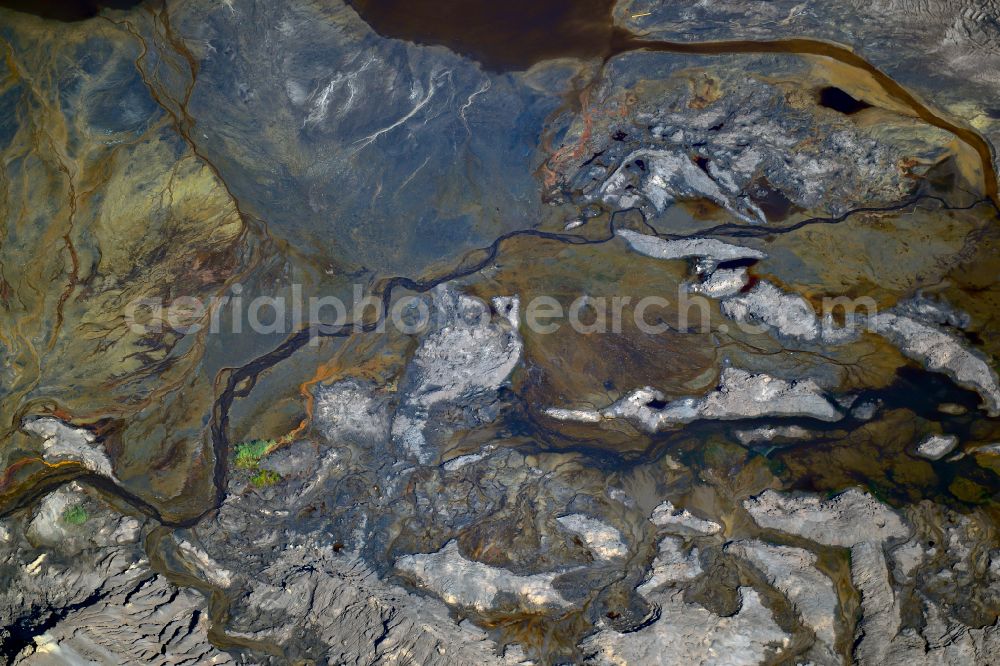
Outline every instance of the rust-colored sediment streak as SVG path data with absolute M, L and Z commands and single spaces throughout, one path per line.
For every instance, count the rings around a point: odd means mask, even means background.
M 592 137 L 595 121 L 602 116 L 622 119 L 628 117 L 629 111 L 635 100 L 627 96 L 619 100 L 617 105 L 594 106 L 591 102 L 592 85 L 587 85 L 580 91 L 578 102 L 579 114 L 583 123 L 583 129 L 580 135 L 573 143 L 565 145 L 554 152 L 539 168 L 543 183 L 546 189 L 552 188 L 557 182 L 557 171 L 549 165 L 581 160 L 586 154 L 588 143 Z M 546 150 L 550 143 L 550 137 L 542 136 L 542 151 Z
M 0 515 L 5 515 L 44 494 L 52 487 L 58 486 L 88 473 L 87 469 L 81 464 L 75 461 L 60 461 L 50 463 L 38 457 L 29 457 L 17 460 L 7 467 L 0 476 Z M 33 465 L 37 466 L 35 470 L 28 473 L 26 477 L 21 479 L 15 478 L 18 472 Z
M 287 435 L 290 441 L 305 431 L 313 419 L 315 398 L 312 389 L 315 385 L 332 377 L 340 370 L 341 366 L 339 358 L 340 352 L 328 361 L 318 366 L 312 378 L 301 384 L 299 390 L 305 404 L 306 417 L 300 421 L 298 426 Z
M 352 362 L 343 360 L 346 350 L 350 348 L 350 344 L 346 340 L 327 361 L 319 365 L 311 378 L 300 385 L 299 391 L 304 400 L 306 415 L 297 427 L 283 438 L 290 442 L 305 431 L 311 423 L 314 415 L 314 409 L 315 397 L 313 393 L 313 387 L 323 382 L 334 379 L 341 373 L 352 368 Z

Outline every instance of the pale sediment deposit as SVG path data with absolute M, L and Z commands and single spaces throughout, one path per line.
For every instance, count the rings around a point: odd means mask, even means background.
M 605 419 L 624 419 L 649 432 L 654 432 L 679 424 L 689 423 L 698 420 L 727 420 L 790 416 L 801 416 L 826 421 L 837 421 L 844 415 L 825 397 L 818 384 L 808 379 L 791 382 L 763 374 L 754 374 L 730 367 L 723 370 L 717 388 L 700 398 L 684 398 L 666 402 L 662 393 L 650 387 L 636 390 L 618 402 L 602 410 L 580 410 L 561 408 L 548 408 L 545 413 L 554 419 L 592 423 Z

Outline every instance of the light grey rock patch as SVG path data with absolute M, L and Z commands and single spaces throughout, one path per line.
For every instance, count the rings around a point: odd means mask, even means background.
M 930 600 L 923 599 L 923 614 L 926 624 L 921 630 L 910 628 L 902 629 L 901 609 L 898 596 L 893 588 L 884 553 L 878 544 L 867 542 L 852 546 L 852 579 L 856 588 L 861 592 L 862 618 L 857 630 L 858 640 L 855 655 L 858 663 L 887 664 L 891 666 L 932 665 L 958 666 L 963 665 L 988 666 L 1000 649 L 1000 622 L 977 630 L 947 618 L 940 608 Z
M 731 244 L 711 238 L 697 238 L 678 240 L 666 240 L 652 235 L 644 234 L 626 229 L 616 230 L 616 235 L 624 239 L 633 250 L 643 255 L 659 259 L 681 259 L 695 257 L 709 258 L 717 262 L 745 259 L 762 259 L 766 257 L 764 253 L 754 249 Z
M 42 547 L 55 548 L 65 554 L 76 554 L 85 549 L 124 545 L 137 542 L 141 526 L 138 520 L 106 511 L 90 500 L 80 485 L 74 482 L 49 493 L 39 504 L 24 533 L 32 543 Z M 65 520 L 66 512 L 76 508 L 82 510 L 86 518 L 83 524 L 71 525 Z
M 632 93 L 638 98 L 635 112 L 629 119 L 634 129 L 625 141 L 615 141 L 609 133 L 590 134 L 589 117 L 575 119 L 562 142 L 562 151 L 586 141 L 587 149 L 602 156 L 599 162 L 584 165 L 572 160 L 557 160 L 560 191 L 586 202 L 599 201 L 619 209 L 639 207 L 649 219 L 664 212 L 676 201 L 700 198 L 713 201 L 739 219 L 752 224 L 768 223 L 759 198 L 760 175 L 766 174 L 769 189 L 779 192 L 796 207 L 835 216 L 862 205 L 898 201 L 909 194 L 913 186 L 898 161 L 910 146 L 892 136 L 877 134 L 832 114 L 806 114 L 788 102 L 784 88 L 761 80 L 761 64 L 755 63 L 738 74 L 716 74 L 720 95 L 710 102 L 695 98 L 698 93 L 684 84 L 660 88 L 644 88 L 634 82 L 643 80 L 642 68 L 661 64 L 667 55 L 631 53 L 607 63 L 605 82 L 597 91 L 603 98 Z M 635 2 L 633 11 L 642 15 L 671 11 L 672 3 Z M 690 24 L 673 32 L 670 38 L 693 37 L 703 26 Z M 744 2 L 732 11 L 732 24 L 752 9 Z M 946 150 L 936 143 L 924 150 L 938 156 Z M 685 7 L 680 13 L 688 15 L 707 3 L 692 3 L 698 7 Z
M 684 542 L 682 538 L 674 536 L 667 536 L 660 541 L 657 555 L 653 562 L 652 568 L 647 578 L 636 590 L 641 595 L 648 598 L 659 588 L 670 583 L 691 581 L 702 574 L 703 570 L 699 560 L 699 552 L 696 547 L 685 553 L 683 548 Z
M 656 212 L 662 212 L 678 198 L 692 198 L 703 197 L 715 202 L 737 217 L 751 224 L 767 223 L 766 217 L 761 209 L 748 198 L 741 195 L 741 187 L 736 184 L 731 171 L 721 168 L 714 162 L 709 164 L 708 173 L 699 168 L 685 152 L 678 150 L 641 148 L 625 156 L 618 167 L 606 179 L 600 189 L 603 202 L 623 208 L 629 208 L 640 204 L 643 197 Z M 647 166 L 636 189 L 629 188 L 636 176 L 626 170 L 639 159 Z
M 977 446 L 970 450 L 970 452 L 978 454 L 995 455 L 1000 455 L 1000 443 L 994 443 L 990 444 Z
M 805 625 L 814 632 L 821 647 L 823 663 L 839 663 L 836 653 L 836 621 L 838 597 L 832 581 L 816 568 L 816 556 L 805 549 L 767 544 L 758 540 L 736 542 L 727 546 L 726 551 L 747 560 L 763 573 L 770 584 L 780 591 L 789 599 Z
M 842 416 L 829 400 L 824 397 L 818 385 L 810 379 L 787 381 L 765 374 L 755 374 L 736 368 L 728 367 L 723 370 L 717 389 L 696 400 L 689 399 L 672 402 L 663 410 L 667 421 L 686 422 L 694 418 L 717 419 L 721 420 L 783 416 L 806 416 L 826 421 L 838 421 Z
M 858 400 L 858 395 L 847 394 L 845 395 L 839 396 L 835 399 L 837 404 L 844 409 L 851 409 Z
M 523 659 L 509 649 L 502 658 L 497 656 L 498 646 L 481 630 L 467 622 L 456 623 L 449 615 L 448 607 L 439 600 L 411 593 L 382 579 L 365 563 L 355 556 L 336 553 L 330 545 L 311 542 L 286 547 L 261 574 L 250 581 L 251 590 L 242 602 L 246 610 L 234 621 L 233 634 L 285 645 L 304 634 L 326 646 L 322 656 L 329 663 L 348 663 L 369 666 L 390 663 L 409 663 L 443 666 L 454 664 L 517 664 Z
M 857 327 L 850 325 L 836 328 L 831 315 L 820 319 L 808 301 L 800 295 L 786 292 L 767 281 L 761 281 L 750 290 L 724 299 L 721 306 L 722 312 L 732 320 L 745 324 L 763 326 L 781 337 L 807 341 L 821 341 L 831 344 L 840 344 L 856 338 L 858 333 Z
M 423 339 L 414 356 L 413 365 L 419 380 L 409 396 L 410 402 L 427 408 L 439 402 L 449 402 L 501 387 L 519 360 L 523 345 L 516 329 L 518 299 L 510 300 L 512 310 L 499 322 L 490 321 L 488 310 L 481 309 L 481 302 L 456 292 L 446 285 L 440 285 L 434 289 L 434 305 L 442 314 L 445 321 Z M 470 321 L 464 317 L 468 314 L 479 321 Z
M 186 540 L 180 540 L 177 544 L 179 552 L 183 554 L 191 564 L 195 565 L 203 576 L 214 585 L 225 588 L 230 586 L 233 581 L 234 574 L 220 566 L 207 552 L 198 546 Z
M 946 374 L 962 386 L 977 391 L 983 400 L 986 411 L 993 417 L 1000 415 L 1000 380 L 986 359 L 976 351 L 968 349 L 962 341 L 933 325 L 908 317 L 886 312 L 869 317 L 869 325 L 873 330 L 896 344 L 904 355 L 923 363 L 931 370 Z
M 520 324 L 520 298 L 517 296 L 499 296 L 491 299 L 491 304 L 498 313 L 506 318 L 512 330 L 517 331 Z
M 617 487 L 610 487 L 608 490 L 608 497 L 614 501 L 631 508 L 636 506 L 635 500 L 625 491 L 621 488 Z
M 727 367 L 723 371 L 717 388 L 700 398 L 683 398 L 668 403 L 661 409 L 650 406 L 666 397 L 652 386 L 636 390 L 610 406 L 600 411 L 557 408 L 548 408 L 543 412 L 550 417 L 561 420 L 595 423 L 607 418 L 627 420 L 645 431 L 654 433 L 676 424 L 685 424 L 701 419 L 729 420 L 789 416 L 803 416 L 826 421 L 838 421 L 844 415 L 824 396 L 819 386 L 811 379 L 788 381 L 765 374 L 754 374 L 737 368 Z
M 453 472 L 484 459 L 492 453 L 494 446 L 488 445 L 479 452 L 465 455 L 454 458 L 446 462 L 443 467 L 448 472 Z
M 820 322 L 811 305 L 801 296 L 786 293 L 769 282 L 761 281 L 748 292 L 725 300 L 721 306 L 724 314 L 733 320 L 744 323 L 758 323 L 776 331 L 780 336 L 810 340 L 818 339 L 821 331 Z
M 600 415 L 605 418 L 620 419 L 626 420 L 648 432 L 653 433 L 674 423 L 686 423 L 697 419 L 700 415 L 693 399 L 668 403 L 664 408 L 658 409 L 650 405 L 659 402 L 663 402 L 666 396 L 651 386 L 635 390 L 607 408 L 601 411 Z
M 939 460 L 953 451 L 958 446 L 958 438 L 951 435 L 930 435 L 918 444 L 916 450 L 916 454 L 921 457 L 933 461 Z
M 123 517 L 108 537 L 108 542 L 113 544 L 120 545 L 134 543 L 138 541 L 140 536 L 141 525 L 138 520 L 133 518 Z M 99 540 L 103 535 L 103 530 L 98 532 Z
M 909 535 L 909 529 L 897 513 L 860 489 L 852 488 L 826 501 L 816 496 L 786 495 L 773 490 L 768 490 L 754 498 L 744 501 L 744 506 L 751 516 L 761 527 L 799 536 L 824 545 L 850 547 L 863 542 L 881 543 L 889 540 L 902 539 Z
M 541 608 L 555 606 L 560 607 L 570 605 L 551 584 L 560 573 L 547 573 L 522 576 L 501 568 L 492 567 L 466 558 L 460 552 L 456 541 L 451 541 L 435 553 L 407 555 L 397 559 L 395 565 L 397 570 L 413 577 L 424 587 L 431 591 L 449 605 L 472 608 L 482 612 L 493 608 L 498 594 L 503 593 L 513 595 L 530 607 Z
M 551 418 L 562 421 L 572 421 L 584 423 L 598 423 L 602 421 L 604 417 L 600 411 L 594 410 L 554 408 L 547 408 L 543 412 Z
M 585 640 L 581 647 L 595 655 L 593 661 L 597 664 L 662 664 L 670 666 L 687 666 L 691 664 L 714 664 L 730 666 L 754 666 L 764 662 L 768 655 L 781 652 L 791 639 L 774 621 L 770 611 L 761 603 L 758 593 L 750 587 L 740 587 L 740 611 L 730 617 L 720 617 L 699 605 L 686 603 L 676 593 L 664 592 L 652 595 L 651 601 L 660 605 L 661 617 L 649 626 L 638 631 L 622 634 L 608 628 Z
M 858 634 L 862 637 L 857 646 L 856 659 L 861 663 L 882 663 L 886 657 L 892 640 L 899 632 L 901 622 L 900 611 L 891 585 L 886 561 L 881 545 L 871 541 L 854 544 L 851 550 L 851 571 L 853 584 L 861 593 L 862 619 L 858 627 Z
M 27 537 L 39 544 L 54 545 L 62 543 L 70 536 L 68 526 L 64 524 L 62 518 L 65 512 L 75 505 L 83 500 L 83 496 L 77 489 L 66 486 L 47 495 L 40 503 L 34 517 L 26 530 Z
M 284 478 L 291 477 L 309 478 L 316 472 L 319 461 L 319 455 L 315 443 L 305 440 L 296 440 L 287 445 L 281 447 L 269 454 L 259 462 L 260 469 L 272 471 Z M 331 439 L 332 429 L 324 426 L 317 418 L 314 411 L 313 425 L 324 429 L 327 437 Z
M 747 269 L 742 267 L 733 269 L 726 268 L 714 270 L 706 279 L 699 283 L 690 284 L 688 288 L 691 292 L 718 299 L 730 297 L 740 293 L 749 281 Z
M 742 219 L 751 222 L 767 221 L 751 218 L 734 206 L 715 180 L 697 166 L 687 155 L 680 151 L 649 149 L 639 149 L 626 156 L 618 168 L 607 177 L 600 190 L 603 200 L 607 203 L 627 208 L 637 205 L 640 197 L 629 189 L 632 179 L 625 169 L 640 158 L 648 168 L 639 187 L 639 191 L 657 211 L 661 212 L 679 196 L 695 197 L 702 196 L 714 201 Z
M 935 603 L 924 597 L 920 597 L 926 625 L 923 629 L 903 628 L 900 599 L 893 587 L 884 545 L 907 536 L 909 531 L 898 516 L 865 493 L 853 488 L 825 502 L 817 497 L 785 496 L 770 490 L 743 504 L 760 526 L 800 536 L 822 544 L 851 548 L 851 580 L 861 595 L 862 617 L 856 629 L 855 661 L 861 664 L 888 664 L 892 666 L 931 665 L 988 664 L 1000 643 L 1000 624 L 976 629 L 946 618 Z M 910 578 L 926 559 L 922 548 L 912 541 L 894 550 L 893 557 L 904 579 Z M 958 530 L 950 530 L 946 554 L 951 559 L 963 560 L 970 549 L 958 536 Z
M 945 613 L 937 604 L 927 601 L 924 605 L 924 616 L 927 624 L 920 633 L 920 640 L 913 640 L 916 630 L 910 629 L 904 630 L 902 638 L 893 644 L 887 662 L 892 666 L 910 666 L 914 664 L 933 666 L 944 664 L 948 666 L 983 665 L 991 666 L 1000 652 L 1000 622 L 980 628 L 971 628 L 949 619 Z
M 967 329 L 971 324 L 971 317 L 968 313 L 958 310 L 943 300 L 934 299 L 921 294 L 902 302 L 894 308 L 895 313 L 926 322 L 949 326 L 958 329 Z
M 722 526 L 715 522 L 699 518 L 691 513 L 686 509 L 679 510 L 669 501 L 664 501 L 653 509 L 650 519 L 653 524 L 667 532 L 683 535 L 711 535 L 722 531 Z
M 157 576 L 135 583 L 135 589 L 121 590 L 91 605 L 77 610 L 34 639 L 34 647 L 25 651 L 14 663 L 20 666 L 54 666 L 58 664 L 109 664 L 144 663 L 160 666 L 171 666 L 175 664 L 200 664 L 217 665 L 238 663 L 231 655 L 212 646 L 207 639 L 209 621 L 203 596 L 192 590 L 175 588 L 162 577 Z
M 393 419 L 391 431 L 392 438 L 401 448 L 405 455 L 422 463 L 429 463 L 433 457 L 431 452 L 426 449 L 426 439 L 423 432 L 426 425 L 426 416 L 418 412 L 415 416 L 403 413 L 397 413 Z
M 319 424 L 329 439 L 334 440 L 343 437 L 365 440 L 374 439 L 381 440 L 388 436 L 389 422 L 386 413 L 385 401 L 378 398 L 373 385 L 353 379 L 346 379 L 317 389 L 315 393 L 314 416 L 314 423 Z
M 516 296 L 494 299 L 494 306 L 500 315 L 492 318 L 488 305 L 479 300 L 461 294 L 448 284 L 436 286 L 432 293 L 434 314 L 430 330 L 425 334 L 408 367 L 405 397 L 392 422 L 391 436 L 405 454 L 421 463 L 430 463 L 435 454 L 427 449 L 424 431 L 430 409 L 436 405 L 461 403 L 494 392 L 503 385 L 520 360 L 523 344 L 518 331 L 519 319 L 519 300 Z
M 811 432 L 800 426 L 793 425 L 791 426 L 764 426 L 748 430 L 738 430 L 735 434 L 740 443 L 744 445 L 748 445 L 760 442 L 770 442 L 777 438 L 788 439 L 807 439 L 813 436 Z
M 599 560 L 611 560 L 626 557 L 629 551 L 627 545 L 623 542 L 621 533 L 618 529 L 591 517 L 580 514 L 571 514 L 556 519 L 563 528 L 580 536 L 584 543 Z
M 861 594 L 863 616 L 856 633 L 858 663 L 884 663 L 892 666 L 927 665 L 988 665 L 1000 646 L 1000 623 L 976 628 L 969 627 L 955 617 L 954 604 L 968 602 L 974 597 L 979 604 L 997 595 L 997 575 L 984 570 L 982 554 L 994 542 L 988 531 L 992 529 L 992 521 L 981 514 L 951 515 L 927 501 L 911 509 L 914 521 L 921 528 L 910 541 L 892 550 L 887 559 L 880 544 L 872 542 L 859 543 L 851 548 L 852 581 Z M 905 589 L 915 580 L 918 592 L 909 602 L 916 602 L 923 619 L 915 628 L 903 622 L 902 609 L 907 600 Z M 943 538 L 941 546 L 925 547 L 928 540 Z M 895 575 L 890 572 L 889 562 L 893 563 Z
M 916 568 L 924 561 L 925 552 L 921 544 L 914 540 L 906 543 L 892 551 L 891 555 L 895 563 L 896 568 L 902 575 L 904 579 L 911 577 Z
M 45 542 L 42 554 L 21 536 L 0 545 L 0 561 L 7 563 L 5 583 L 0 590 L 0 654 L 11 654 L 10 664 L 42 666 L 61 664 L 120 664 L 147 663 L 157 666 L 185 664 L 236 664 L 231 655 L 214 647 L 208 640 L 206 602 L 200 593 L 176 588 L 167 579 L 153 572 L 138 545 L 140 526 L 137 520 L 119 515 L 72 483 L 48 495 L 57 499 L 36 509 L 34 517 L 19 519 L 25 533 L 38 530 L 39 517 L 61 506 L 83 503 L 89 516 L 84 524 L 67 527 L 67 534 L 54 543 Z M 9 631 L 14 626 L 21 627 L 16 634 Z
M 93 433 L 83 428 L 74 428 L 57 419 L 49 417 L 44 417 L 25 421 L 22 427 L 24 431 L 40 436 L 43 440 L 42 444 L 44 458 L 49 462 L 72 460 L 80 463 L 88 469 L 116 481 L 111 462 L 103 448 L 100 444 L 95 443 L 96 438 Z

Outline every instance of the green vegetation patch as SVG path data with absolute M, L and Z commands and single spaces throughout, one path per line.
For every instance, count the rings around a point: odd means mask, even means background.
M 236 467 L 244 469 L 256 469 L 259 462 L 262 458 L 279 446 L 276 440 L 258 440 L 260 439 L 237 444 L 235 451 L 235 463 Z
M 88 515 L 84 508 L 80 505 L 76 505 L 65 510 L 62 515 L 62 519 L 66 524 L 77 526 L 84 524 L 88 519 Z
M 276 484 L 281 481 L 281 476 L 278 474 L 270 470 L 262 470 L 257 471 L 251 478 L 251 483 L 255 486 L 259 488 L 274 486 Z

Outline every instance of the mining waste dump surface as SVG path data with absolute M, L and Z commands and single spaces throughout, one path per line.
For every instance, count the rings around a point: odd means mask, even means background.
M 4 0 L 0 18 L 0 664 L 642 664 L 996 665 L 1000 649 L 1000 218 L 996 147 L 1000 141 L 1000 18 L 993 0 L 859 1 L 629 0 L 169 0 L 32 3 Z

